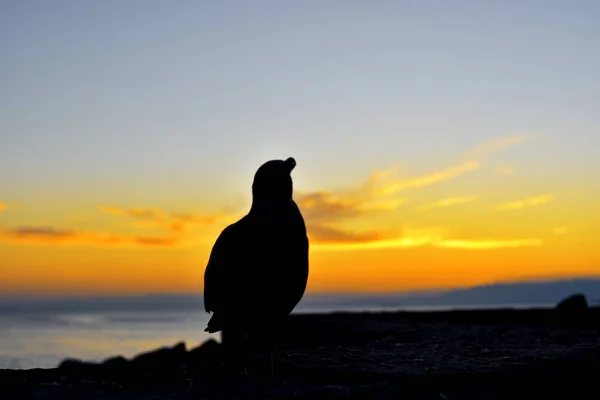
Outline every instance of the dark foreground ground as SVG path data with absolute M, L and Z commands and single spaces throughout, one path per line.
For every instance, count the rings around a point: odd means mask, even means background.
M 187 350 L 184 343 L 139 355 L 131 360 L 116 357 L 99 364 L 89 364 L 67 359 L 56 369 L 0 370 L 0 399 L 238 399 L 300 398 L 311 399 L 361 398 L 368 399 L 461 399 L 566 398 L 596 398 L 600 379 L 600 308 L 591 308 L 583 311 L 562 313 L 555 310 L 492 310 L 427 313 L 401 313 L 306 315 L 292 315 L 283 334 L 278 376 L 272 378 L 257 369 L 254 377 L 226 376 L 221 368 L 220 344 L 210 340 L 197 348 Z

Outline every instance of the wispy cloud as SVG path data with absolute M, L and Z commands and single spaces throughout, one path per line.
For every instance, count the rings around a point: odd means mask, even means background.
M 500 151 L 521 143 L 534 140 L 537 136 L 532 134 L 524 134 L 522 135 L 513 135 L 492 139 L 477 146 L 466 154 L 461 160 L 454 165 L 448 167 L 441 170 L 420 176 L 408 178 L 401 178 L 390 180 L 393 176 L 393 172 L 397 170 L 396 167 L 390 171 L 381 172 L 380 171 L 373 175 L 371 180 L 376 194 L 383 195 L 391 195 L 409 189 L 416 189 L 455 179 L 480 168 L 486 156 Z M 389 180 L 383 184 L 377 185 L 378 182 L 381 182 Z
M 77 231 L 68 230 L 51 227 L 19 227 L 0 231 L 0 240 L 4 243 L 24 244 L 47 245 L 84 246 L 125 246 L 148 247 L 167 247 L 175 245 L 179 243 L 179 239 L 175 237 L 131 236 L 108 233 Z
M 443 199 L 435 202 L 429 203 L 418 208 L 421 210 L 427 210 L 439 208 L 443 208 L 452 206 L 457 205 L 464 204 L 476 201 L 478 198 L 474 196 L 464 196 L 460 197 L 456 197 Z
M 0 230 L 0 243 L 40 245 L 69 246 L 134 247 L 172 247 L 195 241 L 199 237 L 188 232 L 191 227 L 205 227 L 212 224 L 222 218 L 223 214 L 207 215 L 202 215 L 182 213 L 171 213 L 153 208 L 137 208 L 127 209 L 115 207 L 101 206 L 98 210 L 113 215 L 121 215 L 133 219 L 133 228 L 157 227 L 166 231 L 165 234 L 155 236 L 139 234 L 124 234 L 107 232 L 79 231 L 53 227 L 27 226 Z
M 468 161 L 437 172 L 417 177 L 405 179 L 402 179 L 382 185 L 375 189 L 375 193 L 383 196 L 390 195 L 409 189 L 413 189 L 428 186 L 453 179 L 463 175 L 468 172 L 474 171 L 480 168 L 480 163 L 477 161 Z
M 404 199 L 379 199 L 371 193 L 365 191 L 358 194 L 351 191 L 341 191 L 336 194 L 329 191 L 318 191 L 305 193 L 299 192 L 295 197 L 295 201 L 301 209 L 305 218 L 313 221 L 336 220 L 356 217 L 364 215 L 388 211 L 394 211 L 404 203 Z
M 497 205 L 492 207 L 493 209 L 500 210 L 516 210 L 525 208 L 529 207 L 533 207 L 541 205 L 546 204 L 554 200 L 554 196 L 550 194 L 545 194 L 539 196 L 531 197 L 526 199 L 514 201 Z
M 510 248 L 533 247 L 543 246 L 543 240 L 536 238 L 514 239 L 454 239 L 445 237 L 445 233 L 440 228 L 430 228 L 417 230 L 407 229 L 399 236 L 379 240 L 376 235 L 372 240 L 338 243 L 318 243 L 312 246 L 313 249 L 327 251 L 345 251 L 366 250 L 423 247 L 425 246 L 441 248 L 446 248 L 468 250 L 486 250 Z
M 109 214 L 127 216 L 139 221 L 138 227 L 158 227 L 166 229 L 172 232 L 182 232 L 194 226 L 205 226 L 210 225 L 226 215 L 225 213 L 210 215 L 195 215 L 183 213 L 170 213 L 152 208 L 137 208 L 127 209 L 109 206 L 100 206 L 99 210 Z
M 368 191 L 359 191 L 347 190 L 335 194 L 329 191 L 322 191 L 306 193 L 299 193 L 295 196 L 295 200 L 302 211 L 307 227 L 310 239 L 316 243 L 332 243 L 347 242 L 351 243 L 382 239 L 382 234 L 374 231 L 362 232 L 353 231 L 340 226 L 344 222 L 362 217 L 393 211 L 404 204 L 404 199 L 379 199 Z
M 400 235 L 396 229 L 368 229 L 363 231 L 346 228 L 345 223 L 396 211 L 408 201 L 403 192 L 418 189 L 455 179 L 480 168 L 487 155 L 532 139 L 534 135 L 519 135 L 494 139 L 477 146 L 454 164 L 439 170 L 416 176 L 402 176 L 396 167 L 374 172 L 356 186 L 334 190 L 325 190 L 309 192 L 296 191 L 294 196 L 305 218 L 311 240 L 317 248 L 341 249 L 352 248 L 410 247 L 422 245 L 471 249 L 507 247 L 532 244 L 532 241 L 468 241 L 450 240 L 434 232 L 404 232 Z M 64 229 L 37 227 L 22 227 L 0 231 L 0 242 L 66 245 L 167 247 L 192 242 L 199 237 L 192 232 L 195 228 L 205 229 L 214 225 L 234 222 L 235 213 L 230 211 L 217 213 L 175 213 L 153 208 L 126 208 L 104 205 L 98 209 L 107 214 L 129 218 L 134 228 L 157 228 L 165 232 L 160 236 L 136 235 L 125 235 L 113 233 L 72 231 Z M 475 201 L 475 197 L 445 198 L 422 207 L 424 209 L 446 207 Z M 0 203 L 0 211 L 7 206 Z
M 462 249 L 475 250 L 482 250 L 493 249 L 508 248 L 537 247 L 543 245 L 543 239 L 531 238 L 529 239 L 499 240 L 490 239 L 478 240 L 445 240 L 435 245 L 441 247 Z
M 361 243 L 377 241 L 384 239 L 385 236 L 383 232 L 376 231 L 358 232 L 337 227 L 320 224 L 315 224 L 310 228 L 308 230 L 308 234 L 312 243 L 327 244 L 352 243 Z
M 457 163 L 446 168 L 423 175 L 411 177 L 402 177 L 398 166 L 373 172 L 365 181 L 353 187 L 334 191 L 296 192 L 295 198 L 305 218 L 312 239 L 319 243 L 344 242 L 354 244 L 361 242 L 384 241 L 389 235 L 371 231 L 365 232 L 357 232 L 341 227 L 345 222 L 370 215 L 396 211 L 406 202 L 406 198 L 399 198 L 405 191 L 418 189 L 454 179 L 480 168 L 485 156 L 532 139 L 533 135 L 526 134 L 496 138 L 478 145 Z M 475 201 L 475 197 L 457 197 L 426 205 L 425 209 L 450 206 Z
M 467 154 L 467 159 L 480 160 L 486 156 L 513 146 L 520 143 L 531 141 L 537 139 L 537 135 L 529 133 L 518 135 L 512 135 L 491 139 L 475 147 L 472 151 Z

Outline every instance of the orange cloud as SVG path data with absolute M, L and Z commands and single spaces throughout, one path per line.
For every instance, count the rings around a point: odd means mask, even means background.
M 196 215 L 177 213 L 168 213 L 160 210 L 149 208 L 140 208 L 126 209 L 108 206 L 100 206 L 99 209 L 104 212 L 110 214 L 127 216 L 135 219 L 141 222 L 138 226 L 162 227 L 172 232 L 182 232 L 193 226 L 202 226 L 211 225 L 225 214 L 211 215 Z
M 318 192 L 298 193 L 295 197 L 295 201 L 302 210 L 305 219 L 312 220 L 336 220 L 361 216 L 363 215 L 395 210 L 405 202 L 401 199 L 395 199 L 383 200 L 375 198 L 371 193 L 365 192 L 357 194 L 350 191 L 345 192 L 343 191 L 336 195 L 329 191 L 316 191 Z
M 408 178 L 396 178 L 398 167 L 373 172 L 363 183 L 355 187 L 334 191 L 317 191 L 308 193 L 296 192 L 295 199 L 303 214 L 312 238 L 319 243 L 340 242 L 347 242 L 353 244 L 357 242 L 370 242 L 374 240 L 383 240 L 387 235 L 375 232 L 353 232 L 338 226 L 343 222 L 368 215 L 395 211 L 404 204 L 405 200 L 395 196 L 400 192 L 410 189 L 417 189 L 453 179 L 480 168 L 482 158 L 488 154 L 498 151 L 519 143 L 532 139 L 533 135 L 518 135 L 493 139 L 478 146 L 470 152 L 464 160 L 458 164 L 436 172 L 420 176 Z M 444 199 L 432 204 L 425 205 L 423 209 L 445 207 L 475 201 L 476 197 L 459 197 L 455 198 Z
M 395 245 L 405 246 L 413 243 L 413 239 L 390 239 L 390 234 L 375 231 L 357 232 L 340 227 L 342 223 L 357 218 L 375 214 L 395 211 L 405 203 L 405 199 L 398 198 L 396 194 L 409 189 L 417 189 L 453 179 L 480 168 L 482 158 L 489 154 L 532 139 L 533 135 L 517 135 L 493 139 L 476 147 L 458 164 L 436 172 L 420 176 L 407 178 L 396 178 L 398 167 L 373 172 L 363 183 L 353 187 L 335 191 L 296 192 L 295 199 L 303 214 L 312 240 L 319 244 L 344 243 L 355 245 L 359 242 L 368 243 L 370 247 L 374 241 L 396 240 Z M 444 199 L 437 202 L 425 205 L 420 209 L 428 209 L 451 206 L 476 201 L 475 197 L 460 197 Z M 415 243 L 421 243 L 419 238 Z
M 179 243 L 179 239 L 175 237 L 130 236 L 96 232 L 74 231 L 54 228 L 52 227 L 20 227 L 12 229 L 4 230 L 0 231 L 0 242 L 4 243 L 23 244 L 46 245 L 85 246 L 131 246 L 154 247 L 166 247 L 173 246 Z
M 376 235 L 370 240 L 340 243 L 332 243 L 320 242 L 310 247 L 313 249 L 327 251 L 342 251 L 365 250 L 420 247 L 427 246 L 432 247 L 462 249 L 463 250 L 483 250 L 505 248 L 534 247 L 543 246 L 543 241 L 537 238 L 517 239 L 450 239 L 445 237 L 444 230 L 440 228 L 417 229 L 405 229 L 402 235 L 395 237 L 390 237 L 379 240 Z
M 465 196 L 461 197 L 457 197 L 444 199 L 419 207 L 420 210 L 427 210 L 431 209 L 449 207 L 455 205 L 463 204 L 472 202 L 477 200 L 477 197 L 471 196 Z
M 295 196 L 295 200 L 301 210 L 305 220 L 311 241 L 322 243 L 359 242 L 383 239 L 383 235 L 378 232 L 356 232 L 340 227 L 340 224 L 349 220 L 395 210 L 403 204 L 404 199 L 378 199 L 372 192 L 350 189 L 341 191 L 337 194 L 327 191 L 320 191 L 305 193 L 300 192 Z
M 546 204 L 554 200 L 554 196 L 550 194 L 542 195 L 525 199 L 502 204 L 493 207 L 494 209 L 499 210 L 514 210 Z
M 453 179 L 480 168 L 482 158 L 488 154 L 530 139 L 530 135 L 521 135 L 494 139 L 478 146 L 456 165 L 421 176 L 396 178 L 397 168 L 373 172 L 364 182 L 354 187 L 334 191 L 296 192 L 295 198 L 304 216 L 311 239 L 317 245 L 328 246 L 348 244 L 354 246 L 361 244 L 368 246 L 399 247 L 404 247 L 432 243 L 436 245 L 441 243 L 439 237 L 413 233 L 400 235 L 393 230 L 380 230 L 354 231 L 342 226 L 348 221 L 395 211 L 405 203 L 406 199 L 398 197 L 398 193 L 408 189 L 416 189 Z M 106 233 L 82 232 L 43 228 L 22 228 L 1 231 L 1 240 L 23 243 L 47 243 L 60 244 L 105 245 L 171 246 L 193 239 L 188 231 L 193 227 L 207 227 L 225 217 L 233 216 L 230 212 L 211 214 L 200 214 L 172 213 L 153 208 L 123 208 L 111 206 L 100 206 L 99 210 L 107 214 L 125 216 L 132 219 L 135 227 L 143 228 L 151 227 L 164 229 L 168 234 L 160 237 L 136 236 L 128 236 Z M 425 209 L 449 206 L 474 201 L 473 196 L 444 199 L 424 206 Z M 472 245 L 459 242 L 448 242 L 446 246 L 456 246 L 466 248 L 493 246 L 490 241 L 486 244 Z
M 484 240 L 444 240 L 436 244 L 437 247 L 456 248 L 460 249 L 479 250 L 506 248 L 535 247 L 543 246 L 543 240 L 539 239 L 525 239 L 503 240 L 486 239 Z
M 212 224 L 220 218 L 223 214 L 213 215 L 197 215 L 182 213 L 168 213 L 154 208 L 140 208 L 126 209 L 101 205 L 100 210 L 108 214 L 129 216 L 135 220 L 134 227 L 158 227 L 167 230 L 168 234 L 159 236 L 135 235 L 127 235 L 103 232 L 75 231 L 50 227 L 20 227 L 12 229 L 0 230 L 0 243 L 28 244 L 33 245 L 84 246 L 124 246 L 147 247 L 171 247 L 194 241 L 197 237 L 186 232 L 193 226 L 206 226 Z
M 361 232 L 356 232 L 332 226 L 329 226 L 321 224 L 316 224 L 308 228 L 308 233 L 311 243 L 327 244 L 344 243 L 358 243 L 378 241 L 383 239 L 384 235 L 380 232 L 375 231 Z

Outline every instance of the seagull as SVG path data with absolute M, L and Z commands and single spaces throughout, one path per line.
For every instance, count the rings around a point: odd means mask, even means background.
M 304 219 L 293 197 L 293 185 L 291 174 L 296 165 L 295 159 L 291 157 L 284 160 L 270 160 L 261 165 L 255 173 L 252 188 L 252 205 L 247 215 L 225 228 L 218 237 L 211 251 L 204 275 L 204 303 L 206 312 L 212 314 L 205 331 L 211 333 L 221 332 L 223 345 L 230 359 L 244 360 L 243 374 L 248 375 L 245 363 L 250 340 L 266 342 L 270 347 L 270 359 L 271 375 L 275 374 L 276 337 L 279 326 L 292 311 L 303 297 L 307 284 L 309 269 L 309 243 Z

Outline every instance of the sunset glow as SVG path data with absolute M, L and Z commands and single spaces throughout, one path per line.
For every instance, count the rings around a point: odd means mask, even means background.
M 315 10 L 298 4 L 297 14 L 280 5 L 262 6 L 262 14 L 249 5 L 182 3 L 172 8 L 154 2 L 135 21 L 120 16 L 136 10 L 132 1 L 127 5 L 72 6 L 64 15 L 47 14 L 47 7 L 0 6 L 0 36 L 22 37 L 16 44 L 0 40 L 3 60 L 0 132 L 0 295 L 30 296 L 202 292 L 202 276 L 213 244 L 221 230 L 250 210 L 252 175 L 265 160 L 295 157 L 294 197 L 306 220 L 310 242 L 309 292 L 351 291 L 381 292 L 460 287 L 492 282 L 555 277 L 600 276 L 600 190 L 598 74 L 600 63 L 580 42 L 597 43 L 584 32 L 599 32 L 591 11 L 569 16 L 571 22 L 552 29 L 532 29 L 528 15 L 535 15 L 540 25 L 555 27 L 565 14 L 558 5 L 543 20 L 533 6 L 469 4 L 471 14 L 454 11 L 458 5 L 406 10 L 392 2 L 348 6 L 342 19 L 334 7 L 323 5 L 321 11 L 333 25 L 311 23 Z M 501 18 L 517 31 L 510 33 L 489 22 Z M 554 43 L 550 50 L 540 44 L 547 39 Z
M 376 291 L 409 290 L 470 285 L 500 280 L 516 280 L 529 276 L 573 276 L 594 274 L 599 261 L 598 242 L 593 235 L 594 227 L 600 226 L 600 217 L 593 212 L 599 199 L 597 192 L 591 191 L 575 195 L 557 185 L 554 195 L 538 195 L 516 190 L 505 196 L 485 196 L 486 188 L 475 185 L 464 196 L 448 187 L 430 192 L 427 199 L 419 200 L 419 190 L 448 181 L 463 179 L 468 182 L 471 170 L 450 167 L 421 176 L 397 176 L 387 171 L 373 171 L 365 180 L 347 188 L 304 191 L 297 185 L 295 198 L 306 218 L 311 244 L 311 268 L 310 289 L 316 291 Z M 11 207 L 3 206 L 3 228 L 0 234 L 3 256 L 2 291 L 55 294 L 96 292 L 101 293 L 190 292 L 201 291 L 202 274 L 211 247 L 219 231 L 248 211 L 242 208 L 234 212 L 211 212 L 200 208 L 172 211 L 141 207 L 129 208 L 101 205 L 80 215 L 96 222 L 89 225 L 65 222 L 59 225 L 25 225 L 31 213 L 55 215 L 56 220 L 73 221 L 73 214 L 58 212 L 42 203 L 19 207 L 11 219 Z M 510 183 L 500 181 L 482 158 L 476 160 L 479 169 L 488 174 L 490 186 L 510 187 Z M 94 230 L 96 225 L 113 227 Z M 569 227 L 559 227 L 569 220 Z

